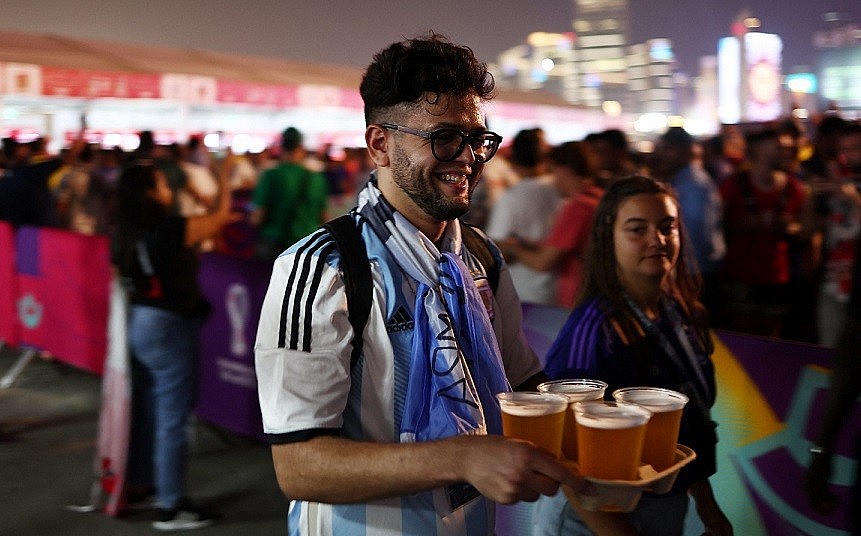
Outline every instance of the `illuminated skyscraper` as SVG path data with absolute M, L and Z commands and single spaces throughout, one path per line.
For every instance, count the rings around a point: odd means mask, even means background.
M 629 22 L 628 17 L 628 0 L 574 0 L 574 14 L 573 29 L 575 34 L 574 51 L 574 68 L 571 76 L 575 77 L 574 83 L 568 85 L 571 91 L 576 91 L 577 95 L 567 95 L 568 100 L 592 107 L 600 107 L 605 100 L 616 100 L 627 108 L 627 56 L 626 51 Z

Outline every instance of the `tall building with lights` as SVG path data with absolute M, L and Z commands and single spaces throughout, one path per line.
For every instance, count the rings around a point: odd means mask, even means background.
M 634 103 L 637 103 L 635 112 L 643 114 L 660 114 L 667 116 L 675 113 L 676 97 L 674 87 L 673 68 L 674 56 L 670 39 L 652 39 L 645 43 L 629 46 L 628 65 L 628 86 Z
M 566 95 L 567 100 L 591 107 L 601 107 L 604 101 L 613 100 L 619 101 L 623 108 L 628 108 L 628 94 L 627 57 L 626 50 L 629 25 L 628 10 L 628 0 L 574 0 L 574 15 L 573 28 L 575 37 L 572 76 L 575 80 L 567 85 L 574 95 Z

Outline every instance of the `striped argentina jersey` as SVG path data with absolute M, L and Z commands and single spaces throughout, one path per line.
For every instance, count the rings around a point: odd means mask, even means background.
M 351 371 L 352 330 L 348 318 L 344 284 L 339 268 L 340 255 L 331 236 L 321 229 L 290 248 L 275 261 L 271 280 L 262 308 L 255 346 L 255 361 L 264 431 L 272 444 L 302 441 L 319 434 L 336 434 L 362 441 L 397 442 L 409 374 L 414 321 L 416 281 L 403 272 L 369 225 L 361 227 L 371 263 L 373 282 L 373 305 L 364 333 L 363 355 Z M 493 534 L 494 504 L 480 496 L 464 502 L 451 487 L 360 504 L 335 505 L 292 500 L 288 520 L 290 535 L 462 535 Z M 499 286 L 492 300 L 494 326 L 509 381 L 516 386 L 541 370 L 540 363 L 522 336 L 520 306 L 505 264 L 501 265 Z M 471 254 L 464 252 L 463 257 L 480 289 L 488 286 L 484 269 Z

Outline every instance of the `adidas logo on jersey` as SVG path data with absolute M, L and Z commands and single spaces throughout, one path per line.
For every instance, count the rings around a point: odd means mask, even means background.
M 401 305 L 395 312 L 393 316 L 388 320 L 386 327 L 388 333 L 392 333 L 406 331 L 410 331 L 414 329 L 414 320 Z

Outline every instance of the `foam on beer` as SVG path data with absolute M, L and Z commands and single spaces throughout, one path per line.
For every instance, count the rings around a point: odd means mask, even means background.
M 564 410 L 566 406 L 565 404 L 532 403 L 517 401 L 506 401 L 500 405 L 505 413 L 522 417 L 535 417 L 557 413 Z
M 653 412 L 665 412 L 678 410 L 683 408 L 687 402 L 687 397 L 681 394 L 654 389 L 644 389 L 642 390 L 632 389 L 630 390 L 620 390 L 614 393 L 614 397 L 623 401 L 637 404 L 645 407 Z
M 576 415 L 577 421 L 580 425 L 600 429 L 621 429 L 641 426 L 648 420 L 648 416 L 642 413 L 626 412 L 616 412 L 612 414 L 588 415 L 581 412 Z

